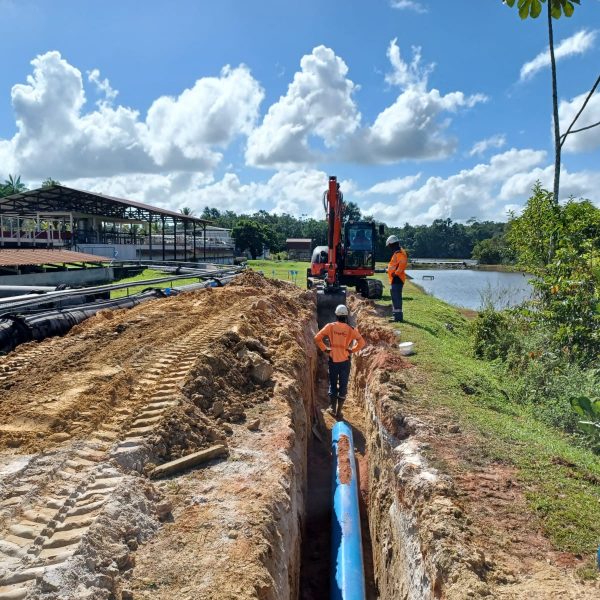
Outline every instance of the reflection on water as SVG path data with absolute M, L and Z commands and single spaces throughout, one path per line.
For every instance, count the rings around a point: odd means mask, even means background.
M 532 288 L 530 282 L 531 277 L 522 273 L 510 273 L 491 271 L 434 269 L 436 270 L 408 270 L 407 273 L 412 277 L 414 282 L 423 288 L 428 293 L 453 305 L 476 310 L 480 310 L 484 304 L 492 303 L 494 307 L 499 309 L 517 305 L 530 298 L 532 293 Z

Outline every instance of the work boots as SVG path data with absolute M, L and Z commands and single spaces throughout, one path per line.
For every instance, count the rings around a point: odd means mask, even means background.
M 390 319 L 389 317 L 389 322 L 404 322 L 403 317 L 403 312 L 401 311 L 393 311 L 393 315 Z
M 335 416 L 338 421 L 343 419 L 342 418 L 342 408 L 345 401 L 345 397 L 338 397 L 337 400 L 337 405 L 335 413 Z
M 329 397 L 330 405 L 327 410 L 331 415 L 335 417 L 337 413 L 337 404 L 338 400 L 336 396 L 331 396 Z

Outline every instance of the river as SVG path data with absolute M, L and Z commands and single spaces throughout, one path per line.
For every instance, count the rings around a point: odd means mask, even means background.
M 531 297 L 532 289 L 530 282 L 531 277 L 522 273 L 512 273 L 492 271 L 484 271 L 464 269 L 458 270 L 441 269 L 425 270 L 407 270 L 413 281 L 428 293 L 455 306 L 476 310 L 480 310 L 484 304 L 492 304 L 495 308 L 500 309 L 518 305 Z

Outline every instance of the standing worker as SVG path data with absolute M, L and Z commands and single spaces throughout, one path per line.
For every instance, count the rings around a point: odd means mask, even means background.
M 326 325 L 318 332 L 314 339 L 318 347 L 329 355 L 328 365 L 329 369 L 329 385 L 328 394 L 330 402 L 330 411 L 335 415 L 336 419 L 341 419 L 342 407 L 346 397 L 351 365 L 350 355 L 359 351 L 365 346 L 365 342 L 358 330 L 347 324 L 348 310 L 345 305 L 338 305 L 335 311 L 337 320 Z M 328 338 L 329 346 L 325 345 L 324 338 Z
M 386 242 L 386 246 L 391 249 L 392 255 L 387 269 L 389 280 L 391 287 L 391 293 L 393 308 L 393 316 L 392 320 L 395 322 L 403 322 L 403 315 L 402 296 L 403 288 L 406 278 L 405 272 L 408 261 L 408 256 L 405 250 L 401 246 L 397 236 L 391 235 Z

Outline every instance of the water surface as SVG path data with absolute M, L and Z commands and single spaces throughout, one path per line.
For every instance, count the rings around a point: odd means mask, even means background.
M 424 270 L 406 270 L 415 283 L 422 287 L 427 293 L 456 306 L 480 311 L 484 304 L 491 303 L 495 308 L 500 309 L 518 305 L 531 298 L 532 288 L 530 281 L 531 277 L 522 273 L 511 273 L 492 271 L 482 271 L 465 269 L 457 270 L 440 269 Z

